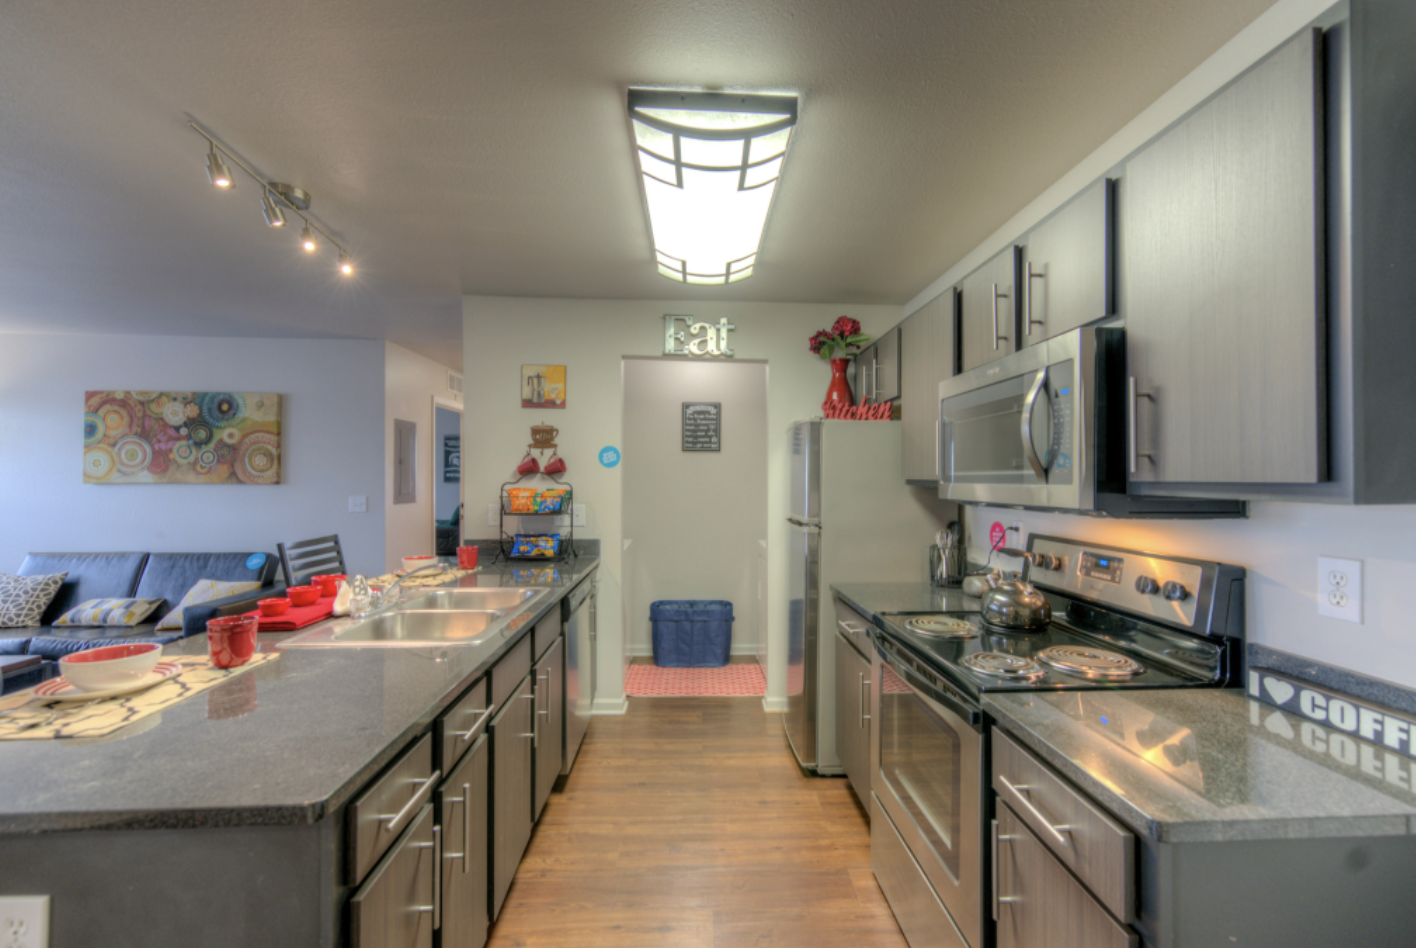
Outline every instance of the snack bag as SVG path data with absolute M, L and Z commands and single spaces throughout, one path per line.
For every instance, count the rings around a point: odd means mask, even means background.
M 537 511 L 541 513 L 561 512 L 566 489 L 547 489 L 539 492 L 537 499 Z
M 536 490 L 531 488 L 509 488 L 507 492 L 509 503 L 509 513 L 533 513 L 537 510 L 534 505 Z

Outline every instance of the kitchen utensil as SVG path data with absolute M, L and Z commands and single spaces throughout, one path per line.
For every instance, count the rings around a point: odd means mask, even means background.
M 431 555 L 422 555 L 418 556 L 410 556 L 402 558 L 402 565 L 404 569 L 410 571 L 422 568 L 436 563 L 438 557 Z
M 564 473 L 567 469 L 565 461 L 558 456 L 558 454 L 554 454 L 543 470 L 547 474 L 557 474 Z
M 133 693 L 145 689 L 176 676 L 183 670 L 183 666 L 168 662 L 159 662 L 150 672 L 138 679 L 103 690 L 83 691 L 63 676 L 51 679 L 36 687 L 33 693 L 35 697 L 51 702 L 66 702 L 83 700 L 91 703 L 100 699 Z
M 286 594 L 293 606 L 300 607 L 312 605 L 321 598 L 321 593 L 319 588 L 315 586 L 296 586 L 287 588 Z
M 232 668 L 245 664 L 256 653 L 259 618 L 253 615 L 243 615 L 219 619 L 209 620 L 207 624 L 209 654 L 213 665 L 219 668 Z
M 60 673 L 76 688 L 84 692 L 104 691 L 131 684 L 148 676 L 156 666 L 162 653 L 162 645 L 157 642 L 114 645 L 77 652 L 62 656 L 59 661 Z
M 524 476 L 540 472 L 540 466 L 538 461 L 528 452 L 516 469 L 517 473 Z
M 982 597 L 981 616 L 984 623 L 992 628 L 1007 631 L 1033 631 L 1045 628 L 1051 623 L 1052 613 L 1051 606 L 1046 596 L 1029 583 L 1020 579 L 1005 579 L 996 582 Z
M 275 617 L 285 614 L 291 606 L 291 599 L 282 597 L 280 598 L 272 598 L 258 601 L 257 606 L 262 617 Z
M 952 521 L 946 529 L 947 541 L 943 555 L 944 565 L 944 586 L 957 587 L 962 584 L 967 568 L 967 561 L 962 528 L 958 521 Z
M 999 578 L 996 570 L 985 569 L 971 572 L 964 576 L 961 582 L 964 594 L 969 597 L 980 598 L 988 591 Z

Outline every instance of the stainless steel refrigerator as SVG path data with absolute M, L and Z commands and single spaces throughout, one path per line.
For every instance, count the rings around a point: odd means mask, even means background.
M 834 617 L 830 589 L 832 583 L 893 582 L 928 582 L 928 549 L 938 530 L 957 515 L 957 504 L 939 500 L 934 489 L 907 487 L 903 470 L 902 427 L 900 422 L 811 420 L 791 426 L 791 477 L 789 597 L 786 734 L 801 767 L 822 774 L 843 773 L 835 741 L 835 682 Z

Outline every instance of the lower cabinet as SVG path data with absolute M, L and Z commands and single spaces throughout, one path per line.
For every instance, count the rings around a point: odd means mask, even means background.
M 441 876 L 441 948 L 480 948 L 486 943 L 490 921 L 488 907 L 488 861 L 490 737 L 483 733 L 443 783 L 437 802 L 442 851 Z
M 836 698 L 835 702 L 837 751 L 852 787 L 863 806 L 869 808 L 870 792 L 869 743 L 869 716 L 871 679 L 871 666 L 839 632 L 835 636 Z
M 490 917 L 495 920 L 505 900 L 517 868 L 530 839 L 532 828 L 532 808 L 528 803 L 532 798 L 534 692 L 532 675 L 526 675 L 490 724 L 491 756 L 491 802 L 492 824 L 490 861 L 491 877 Z
M 438 858 L 433 806 L 425 804 L 395 843 L 351 898 L 350 945 L 354 948 L 432 948 L 436 918 L 436 879 Z
M 532 801 L 532 819 L 539 819 L 562 768 L 565 729 L 564 724 L 564 709 L 565 695 L 563 639 L 558 637 L 542 656 L 533 669 L 535 718 L 533 727 L 535 756 L 534 779 L 535 792 Z

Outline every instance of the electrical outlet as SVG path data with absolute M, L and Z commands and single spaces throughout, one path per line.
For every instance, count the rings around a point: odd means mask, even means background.
M 1360 561 L 1318 556 L 1318 610 L 1321 615 L 1362 624 L 1362 565 Z
M 573 507 L 573 525 L 577 527 L 582 527 L 586 526 L 586 507 L 582 504 L 575 504 Z
M 1026 550 L 1027 536 L 1025 525 L 1021 522 L 1014 521 L 1006 526 L 1007 545 L 1012 548 L 1022 550 Z
M 48 948 L 50 896 L 0 896 L 0 948 Z
M 360 513 L 367 512 L 367 496 L 356 496 L 349 496 L 348 507 L 349 512 Z
M 487 526 L 499 526 L 499 513 L 498 504 L 487 504 Z

